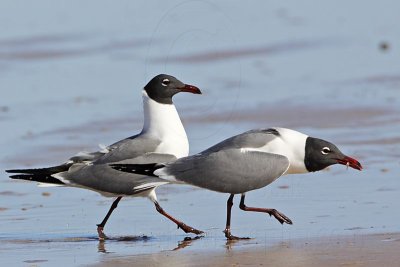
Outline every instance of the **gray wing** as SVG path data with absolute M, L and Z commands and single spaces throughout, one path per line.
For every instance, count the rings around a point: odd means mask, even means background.
M 105 152 L 98 151 L 94 152 L 80 152 L 74 156 L 70 158 L 68 162 L 66 163 L 78 163 L 91 162 L 95 161 L 107 153 Z
M 220 192 L 236 194 L 243 193 L 263 187 L 271 183 L 287 171 L 289 164 L 289 160 L 284 156 L 275 154 L 256 151 L 250 151 L 242 152 L 241 149 L 231 148 L 205 154 L 201 154 L 179 159 L 176 161 L 168 164 L 163 168 L 154 172 L 161 177 L 170 178 L 172 177 L 180 181 L 211 190 Z
M 108 149 L 109 151 L 96 159 L 94 164 L 102 164 L 106 163 L 117 162 L 127 159 L 134 158 L 149 152 L 154 152 L 158 146 L 161 142 L 161 140 L 151 139 L 145 136 L 141 135 L 136 135 L 122 140 L 109 146 Z
M 80 187 L 96 191 L 106 195 L 110 194 L 117 195 L 134 195 L 154 188 L 169 182 L 157 177 L 152 177 L 118 171 L 110 167 L 109 164 L 94 164 L 90 165 L 82 163 L 78 163 L 71 166 L 68 171 L 54 175 L 69 186 Z M 123 161 L 117 163 L 143 164 L 150 163 L 159 163 L 170 162 L 177 159 L 175 156 L 167 154 L 152 153 L 148 153 L 132 159 L 123 160 Z
M 161 141 L 156 139 L 151 139 L 145 136 L 138 134 L 119 141 L 111 145 L 100 151 L 92 152 L 80 152 L 76 155 L 70 158 L 67 163 L 87 163 L 102 164 L 107 163 L 116 162 L 127 159 L 136 157 L 150 152 L 154 152 Z

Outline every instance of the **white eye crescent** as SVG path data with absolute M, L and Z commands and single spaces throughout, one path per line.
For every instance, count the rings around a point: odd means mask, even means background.
M 170 82 L 170 80 L 166 78 L 167 79 L 163 79 L 162 84 L 163 86 L 167 86 Z
M 324 147 L 321 151 L 321 153 L 325 155 L 331 152 L 330 148 L 328 147 Z

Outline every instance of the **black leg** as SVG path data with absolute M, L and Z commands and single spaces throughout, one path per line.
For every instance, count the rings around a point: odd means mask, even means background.
M 104 227 L 108 220 L 114 209 L 117 208 L 119 202 L 122 198 L 121 195 L 119 198 L 118 196 L 112 204 L 108 212 L 103 220 L 100 224 L 97 224 L 97 231 L 99 236 L 99 240 L 104 240 L 107 238 L 103 231 Z
M 285 223 L 288 224 L 292 224 L 292 221 L 286 216 L 275 209 L 263 208 L 247 207 L 244 202 L 245 200 L 245 194 L 242 194 L 239 208 L 245 211 L 260 212 L 267 213 L 271 216 L 274 216 L 281 224 Z
M 197 235 L 205 233 L 192 227 L 187 225 L 180 221 L 176 219 L 164 211 L 157 201 L 154 201 L 155 206 L 157 211 L 161 214 L 166 217 L 170 220 L 174 222 L 177 226 L 177 227 L 181 229 L 186 233 L 193 233 Z
M 231 194 L 229 198 L 228 197 L 227 206 L 227 210 L 226 227 L 224 231 L 225 235 L 225 237 L 228 239 L 236 239 L 236 237 L 231 235 L 230 227 L 231 221 L 231 209 L 233 205 L 233 202 L 234 194 Z
M 227 202 L 227 211 L 226 226 L 225 230 L 223 232 L 225 233 L 225 237 L 229 240 L 235 240 L 246 239 L 250 239 L 247 237 L 243 237 L 245 238 L 233 236 L 231 233 L 230 227 L 231 225 L 231 209 L 233 205 L 233 202 L 234 194 L 231 194 Z

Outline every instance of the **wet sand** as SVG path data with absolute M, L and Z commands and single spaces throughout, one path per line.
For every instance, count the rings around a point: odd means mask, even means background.
M 241 241 L 227 242 L 225 251 L 219 252 L 214 252 L 211 250 L 188 252 L 184 250 L 180 251 L 169 251 L 145 255 L 112 258 L 93 265 L 105 267 L 110 266 L 150 266 L 288 266 L 286 267 L 295 266 L 313 267 L 326 266 L 375 266 L 397 266 L 399 262 L 398 254 L 400 247 L 400 233 L 388 233 L 384 234 L 325 237 L 308 240 L 302 239 L 282 242 L 274 246 L 268 247 L 247 249 L 246 247 L 240 245 Z

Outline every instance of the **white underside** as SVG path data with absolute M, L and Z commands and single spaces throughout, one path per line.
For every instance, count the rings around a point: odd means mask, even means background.
M 154 183 L 149 183 L 138 186 L 133 188 L 133 189 L 138 190 L 145 189 L 146 187 L 150 187 L 149 189 L 139 193 L 131 194 L 133 195 L 120 194 L 112 193 L 93 189 L 93 188 L 88 187 L 76 184 L 69 183 L 63 184 L 65 185 L 59 184 L 38 183 L 39 188 L 40 187 L 59 187 L 61 186 L 78 188 L 90 190 L 98 193 L 105 197 L 116 197 L 120 196 L 127 197 L 147 197 L 151 199 L 156 199 L 155 191 L 154 190 L 159 186 L 164 185 L 169 183 L 167 182 L 152 182 Z M 60 173 L 54 175 L 52 176 L 57 176 L 58 180 L 60 176 Z

